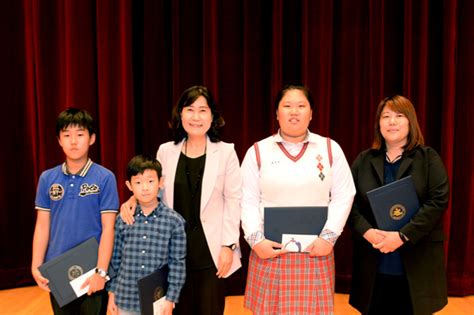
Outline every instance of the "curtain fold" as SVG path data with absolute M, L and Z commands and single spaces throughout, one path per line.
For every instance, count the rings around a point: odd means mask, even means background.
M 443 128 L 446 143 L 450 142 L 453 149 L 451 152 L 445 150 L 441 151 L 442 157 L 452 155 L 452 171 L 451 202 L 452 206 L 450 230 L 450 236 L 448 244 L 448 285 L 451 293 L 461 295 L 472 294 L 472 289 L 474 285 L 474 231 L 474 180 L 474 159 L 471 115 L 473 111 L 474 61 L 472 57 L 474 53 L 474 29 L 471 15 L 474 9 L 474 3 L 467 1 L 457 1 L 444 4 L 445 12 L 449 13 L 451 18 L 457 18 L 450 23 L 456 28 L 449 31 L 456 39 L 452 42 L 456 46 L 447 49 L 453 49 L 452 55 L 454 59 L 445 59 L 452 73 L 454 82 L 445 82 L 453 86 L 451 102 L 443 105 L 452 107 L 454 118 L 454 123 Z
M 140 153 L 154 154 L 161 143 L 172 139 L 167 125 L 171 109 L 185 88 L 198 84 L 207 85 L 215 95 L 226 123 L 222 140 L 234 143 L 240 160 L 252 144 L 278 130 L 273 103 L 278 90 L 286 83 L 304 83 L 314 92 L 316 104 L 310 130 L 335 139 L 341 145 L 350 164 L 360 151 L 371 146 L 375 109 L 382 98 L 401 93 L 413 101 L 427 143 L 439 152 L 446 166 L 451 184 L 451 203 L 444 217 L 450 294 L 463 295 L 474 293 L 474 221 L 473 139 L 469 128 L 474 106 L 472 91 L 474 84 L 474 4 L 470 0 L 416 1 L 365 0 L 361 1 L 207 0 L 117 0 L 22 0 L 3 3 L 0 21 L 4 49 L 0 51 L 3 112 L 7 134 L 0 173 L 0 249 L 2 253 L 0 260 L 0 289 L 33 283 L 30 273 L 31 244 L 35 218 L 34 201 L 36 183 L 41 172 L 62 162 L 64 158 L 55 136 L 55 118 L 66 106 L 77 106 L 89 110 L 98 124 L 98 140 L 90 150 L 92 159 L 116 173 L 121 200 L 130 197 L 124 185 L 126 164 L 133 155 Z M 346 292 L 349 285 L 351 269 L 351 234 L 346 229 L 336 245 L 336 290 Z M 244 268 L 229 280 L 231 294 L 241 294 L 244 288 L 249 248 L 242 239 Z
M 442 108 L 442 117 L 444 117 L 441 124 L 441 130 L 445 130 L 441 134 L 441 150 L 440 154 L 445 164 L 448 174 L 453 174 L 454 162 L 454 142 L 455 134 L 454 134 L 456 106 L 456 69 L 455 65 L 456 57 L 456 48 L 458 44 L 458 40 L 457 36 L 458 30 L 457 22 L 458 14 L 458 0 L 453 0 L 450 5 L 443 4 L 443 9 L 445 12 L 445 23 L 443 29 L 443 54 L 442 69 L 444 78 L 442 81 L 442 102 L 444 105 Z M 450 231 L 452 211 L 452 205 L 451 203 L 444 218 L 444 231 L 449 241 L 450 238 Z M 453 191 L 453 176 L 450 176 L 451 198 L 452 201 Z M 447 253 L 450 242 L 446 242 L 445 247 Z
M 99 127 L 98 136 L 101 162 L 115 173 L 122 201 L 126 191 L 124 183 L 126 179 L 125 172 L 126 166 L 131 157 L 135 154 L 133 82 L 132 57 L 132 15 L 132 3 L 128 0 L 104 0 L 96 2 L 96 14 L 94 18 L 97 25 L 96 43 L 97 67 L 97 74 L 90 77 L 95 78 L 98 91 L 97 98 L 94 103 L 97 107 L 96 121 Z

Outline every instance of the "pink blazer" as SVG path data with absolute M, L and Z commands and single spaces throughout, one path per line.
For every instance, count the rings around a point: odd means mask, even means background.
M 238 158 L 233 144 L 222 142 L 212 143 L 208 137 L 205 165 L 202 184 L 200 216 L 204 232 L 212 257 L 217 268 L 218 259 L 222 246 L 233 244 L 237 244 L 234 254 L 231 268 L 225 277 L 227 277 L 241 267 L 241 255 L 239 243 L 241 210 L 240 205 L 242 192 L 241 187 L 242 182 Z M 174 183 L 177 165 L 184 141 L 176 145 L 172 141 L 160 145 L 156 156 L 162 165 L 164 180 L 163 202 L 173 209 L 174 193 Z

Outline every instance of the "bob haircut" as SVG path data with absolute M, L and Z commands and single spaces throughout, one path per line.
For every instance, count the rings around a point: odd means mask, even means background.
M 158 179 L 160 179 L 162 175 L 162 169 L 161 165 L 158 160 L 153 157 L 149 155 L 135 155 L 129 162 L 127 166 L 127 179 L 130 181 L 132 177 L 137 175 L 142 174 L 147 170 L 155 170 L 157 173 Z
M 91 115 L 85 110 L 70 107 L 61 112 L 58 116 L 56 122 L 56 134 L 58 138 L 61 131 L 65 130 L 68 126 L 78 126 L 87 129 L 90 135 L 95 133 L 94 125 L 94 121 Z
M 293 90 L 299 90 L 304 94 L 310 105 L 311 110 L 315 111 L 314 110 L 314 100 L 313 96 L 311 92 L 306 86 L 302 85 L 286 85 L 278 92 L 274 105 L 274 110 L 277 111 L 279 106 L 279 104 L 282 99 L 288 91 Z
M 183 108 L 191 105 L 201 96 L 205 98 L 212 114 L 212 120 L 210 128 L 207 132 L 207 134 L 211 142 L 220 142 L 220 128 L 226 123 L 217 109 L 216 103 L 212 94 L 205 86 L 192 86 L 184 91 L 177 103 L 172 110 L 172 115 L 169 124 L 170 129 L 173 131 L 174 143 L 176 144 L 187 138 L 187 134 L 182 125 L 181 119 L 181 115 Z
M 420 145 L 424 145 L 424 139 L 417 120 L 416 112 L 413 105 L 410 100 L 403 96 L 399 95 L 385 98 L 379 103 L 376 114 L 374 128 L 374 140 L 371 148 L 377 150 L 386 149 L 385 141 L 380 130 L 380 119 L 383 111 L 386 106 L 395 112 L 405 115 L 409 122 L 409 130 L 407 138 L 407 142 L 403 148 L 409 151 Z

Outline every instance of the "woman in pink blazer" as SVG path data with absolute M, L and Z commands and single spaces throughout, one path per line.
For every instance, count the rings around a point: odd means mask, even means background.
M 173 314 L 223 314 L 225 302 L 224 279 L 241 267 L 239 241 L 241 186 L 241 177 L 238 159 L 233 144 L 221 142 L 219 130 L 225 123 L 217 110 L 212 94 L 204 86 L 194 86 L 184 91 L 177 104 L 173 109 L 170 125 L 174 132 L 174 140 L 163 144 L 158 148 L 157 158 L 162 164 L 164 181 L 163 202 L 181 214 L 186 220 L 187 246 L 187 268 L 186 281 Z

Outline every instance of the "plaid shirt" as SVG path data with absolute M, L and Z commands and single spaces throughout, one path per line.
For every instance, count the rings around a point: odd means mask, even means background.
M 119 308 L 130 311 L 140 312 L 140 309 L 137 280 L 168 264 L 169 269 L 168 278 L 167 300 L 177 303 L 179 295 L 185 280 L 186 237 L 184 227 L 186 221 L 176 212 L 159 202 L 159 206 L 146 217 L 138 204 L 135 214 L 135 224 L 127 225 L 118 216 L 115 225 L 115 235 L 113 255 L 111 263 L 118 274 L 108 285 L 108 290 L 115 294 L 115 302 Z

